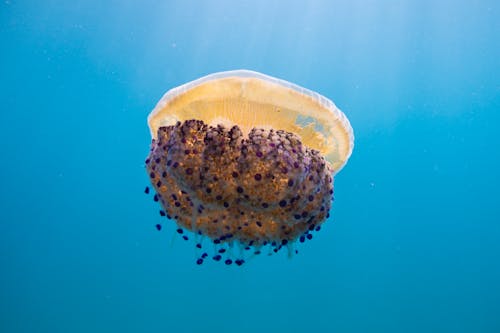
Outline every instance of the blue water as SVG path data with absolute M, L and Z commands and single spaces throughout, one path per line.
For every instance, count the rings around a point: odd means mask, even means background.
M 481 332 L 500 332 L 500 143 L 498 128 L 500 121 L 500 8 L 499 1 L 360 1 L 28 1 L 2 0 L 0 7 L 0 150 L 0 332 Z M 356 135 L 355 149 L 348 165 L 336 176 L 333 215 L 313 240 L 299 247 L 300 253 L 290 260 L 284 255 L 258 258 L 238 269 L 210 262 L 197 267 L 193 244 L 172 238 L 174 226 L 166 224 L 160 233 L 154 229 L 160 218 L 157 205 L 143 191 L 148 182 L 143 163 L 151 141 L 145 117 L 166 90 L 209 73 L 238 68 L 252 69 L 293 82 L 330 97 L 349 117 Z

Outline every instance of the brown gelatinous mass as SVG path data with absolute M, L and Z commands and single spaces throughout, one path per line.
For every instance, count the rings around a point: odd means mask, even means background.
M 211 126 L 200 120 L 188 120 L 172 125 L 159 127 L 147 160 L 147 169 L 158 198 L 167 215 L 174 218 L 180 226 L 209 237 L 217 242 L 223 242 L 237 240 L 244 244 L 262 245 L 272 242 L 287 243 L 315 228 L 325 221 L 331 206 L 333 191 L 332 168 L 318 151 L 304 146 L 297 135 L 282 130 L 254 128 L 245 136 L 237 125 L 226 127 L 222 125 Z

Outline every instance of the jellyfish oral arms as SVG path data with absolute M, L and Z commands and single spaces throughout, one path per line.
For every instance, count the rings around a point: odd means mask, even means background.
M 171 90 L 162 98 L 148 119 L 152 137 L 151 149 L 145 164 L 155 194 L 154 199 L 160 203 L 162 216 L 173 218 L 180 230 L 186 229 L 210 239 L 223 251 L 212 256 L 213 260 L 240 265 L 245 261 L 243 257 L 223 259 L 224 245 L 235 244 L 258 255 L 261 247 L 268 245 L 276 252 L 284 246 L 289 248 L 293 242 L 312 238 L 311 232 L 319 229 L 321 224 L 328 218 L 333 198 L 333 175 L 345 165 L 353 149 L 353 133 L 347 118 L 331 101 L 315 93 L 287 82 L 249 71 L 234 71 L 213 74 Z M 208 254 L 204 252 L 196 263 L 201 264 Z
M 292 240 L 305 233 L 311 225 L 319 225 L 324 219 L 330 208 L 333 189 L 331 169 L 318 152 L 303 146 L 297 136 L 289 132 L 259 129 L 253 129 L 245 139 L 239 127 L 226 128 L 220 125 L 216 127 L 209 126 L 198 120 L 189 120 L 175 125 L 160 128 L 152 149 L 147 166 L 152 184 L 157 192 L 163 207 L 173 216 L 177 216 L 177 223 L 183 227 L 207 236 L 212 239 L 233 238 L 244 243 L 252 242 L 256 246 L 265 242 Z

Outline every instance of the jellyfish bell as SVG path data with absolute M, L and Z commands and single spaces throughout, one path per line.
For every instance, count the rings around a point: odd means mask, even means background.
M 162 98 L 147 118 L 152 138 L 151 150 L 146 161 L 146 167 L 155 193 L 155 200 L 161 203 L 163 216 L 174 219 L 179 227 L 210 238 L 222 251 L 226 245 L 237 243 L 245 249 L 258 254 L 262 246 L 269 245 L 275 253 L 284 246 L 289 248 L 297 239 L 301 242 L 312 238 L 312 234 L 328 218 L 333 196 L 333 176 L 344 166 L 351 154 L 354 140 L 353 131 L 346 116 L 328 99 L 316 93 L 285 81 L 252 71 L 239 70 L 212 74 L 170 90 Z M 238 266 L 245 261 L 242 256 L 234 261 Z M 207 256 L 205 252 L 196 263 L 202 263 Z M 218 261 L 223 259 L 219 253 L 212 257 Z
M 314 92 L 291 83 L 256 72 L 245 70 L 236 70 L 211 74 L 168 91 L 161 99 L 148 117 L 148 122 L 152 137 L 156 138 L 160 127 L 173 125 L 178 121 L 198 119 L 211 126 L 223 125 L 227 127 L 237 125 L 244 135 L 248 135 L 252 128 L 278 129 L 293 133 L 300 137 L 303 144 L 320 152 L 331 165 L 334 172 L 339 171 L 347 161 L 353 149 L 354 135 L 348 119 L 330 100 Z

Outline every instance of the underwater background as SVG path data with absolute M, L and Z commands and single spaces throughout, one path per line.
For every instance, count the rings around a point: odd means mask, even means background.
M 0 332 L 459 332 L 500 332 L 500 132 L 499 1 L 391 1 L 387 0 L 307 1 L 28 1 L 2 0 L 0 4 L 0 309 Z M 299 254 L 290 259 L 284 254 L 258 257 L 239 268 L 209 261 L 198 267 L 193 241 L 185 242 L 175 234 L 175 226 L 158 216 L 159 206 L 143 193 L 149 182 L 144 164 L 151 140 L 145 118 L 166 90 L 213 72 L 240 68 L 251 69 L 293 82 L 329 97 L 349 117 L 355 133 L 355 147 L 351 159 L 335 179 L 335 200 L 330 218 L 312 241 L 298 245 Z M 156 223 L 164 223 L 160 233 L 155 229 Z

